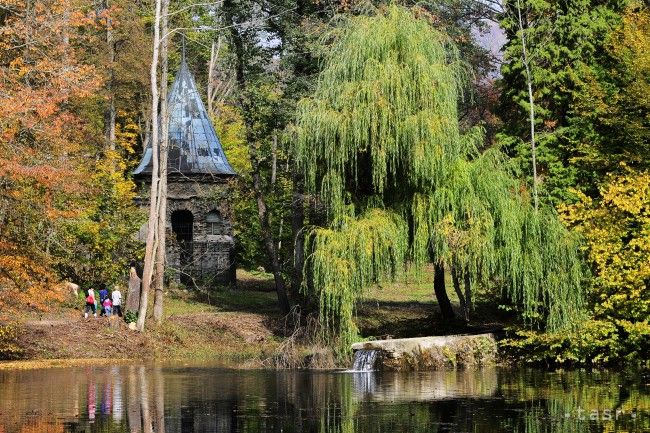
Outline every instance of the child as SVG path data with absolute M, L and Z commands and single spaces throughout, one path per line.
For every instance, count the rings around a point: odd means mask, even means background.
M 103 305 L 104 305 L 104 301 L 108 298 L 108 291 L 104 285 L 102 285 L 100 290 L 99 293 L 99 299 L 101 311 L 100 316 L 105 314 L 105 311 Z
M 103 302 L 103 304 L 104 314 L 108 317 L 110 317 L 112 313 L 112 304 L 111 299 L 107 297 Z
M 95 300 L 94 296 L 94 292 L 93 288 L 88 290 L 88 295 L 86 298 L 85 314 L 84 316 L 87 320 L 89 312 L 92 311 L 94 317 L 97 317 L 96 312 Z

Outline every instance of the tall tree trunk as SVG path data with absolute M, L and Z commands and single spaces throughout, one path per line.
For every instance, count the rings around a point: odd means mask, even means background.
M 116 120 L 116 112 L 115 105 L 114 101 L 113 88 L 112 84 L 109 84 L 108 89 L 110 94 L 109 98 L 109 102 L 105 112 L 105 139 L 108 149 L 112 151 L 116 150 L 116 128 L 115 124 Z
M 290 307 L 286 287 L 282 274 L 275 242 L 273 238 L 268 211 L 264 195 L 260 170 L 260 165 L 255 138 L 253 130 L 254 126 L 251 113 L 253 108 L 247 95 L 247 84 L 244 70 L 245 54 L 243 42 L 237 22 L 230 16 L 230 27 L 236 59 L 236 77 L 240 92 L 239 101 L 243 112 L 246 132 L 246 138 L 251 169 L 252 187 L 256 198 L 263 242 L 274 278 L 279 306 L 283 313 L 289 313 Z M 230 9 L 236 7 L 228 2 L 223 7 Z
M 152 102 L 151 114 L 152 118 L 151 127 L 152 165 L 152 173 L 147 236 L 145 250 L 145 256 L 140 305 L 136 327 L 140 333 L 144 331 L 146 317 L 148 305 L 148 297 L 151 286 L 155 259 L 156 255 L 157 225 L 159 178 L 159 156 L 158 105 L 159 99 L 157 74 L 159 57 L 161 10 L 161 0 L 155 0 L 155 16 L 152 60 L 150 72 L 150 78 Z
M 471 280 L 469 274 L 464 275 L 465 296 L 465 300 L 467 308 L 468 313 L 471 314 L 473 313 L 472 292 L 471 291 Z
M 275 283 L 279 306 L 282 312 L 286 314 L 290 309 L 290 305 L 287 294 L 286 287 L 281 271 L 277 250 L 273 238 L 267 209 L 261 186 L 261 179 L 255 146 L 249 143 L 248 145 L 251 162 L 256 161 L 253 165 L 253 187 L 257 200 L 258 212 L 265 248 L 271 265 Z
M 276 181 L 277 167 L 277 134 L 274 134 L 272 142 L 272 156 L 271 177 L 271 185 L 274 185 Z
M 155 411 L 154 431 L 163 433 L 166 431 L 165 426 L 165 409 L 164 405 L 165 401 L 165 392 L 164 381 L 165 379 L 161 367 L 155 367 L 153 373 L 154 388 L 153 393 L 154 397 Z
M 462 313 L 465 321 L 469 321 L 469 312 L 467 306 L 466 300 L 462 290 L 460 280 L 457 269 L 455 267 L 451 267 L 451 272 L 454 289 L 458 297 Z
M 294 165 L 293 182 L 292 205 L 292 230 L 293 252 L 293 263 L 291 283 L 291 294 L 293 299 L 300 303 L 303 308 L 305 307 L 305 301 L 300 294 L 300 288 L 302 284 L 304 261 L 304 231 L 303 229 L 305 216 L 304 205 L 304 180 Z
M 434 290 L 436 298 L 440 308 L 443 319 L 448 320 L 452 320 L 456 318 L 455 314 L 448 296 L 445 285 L 445 274 L 444 265 L 440 264 L 436 264 L 434 268 Z
M 532 88 L 532 79 L 525 37 L 525 31 L 523 23 L 520 0 L 517 0 L 517 8 L 519 31 L 522 48 L 522 60 L 525 68 L 529 105 L 529 117 L 531 140 L 532 163 L 533 175 L 533 194 L 535 211 L 538 209 L 538 185 L 536 159 L 535 123 L 535 119 L 534 100 Z
M 161 78 L 160 83 L 161 93 L 160 97 L 161 113 L 160 160 L 159 202 L 158 219 L 157 224 L 158 236 L 154 283 L 154 296 L 153 317 L 157 324 L 161 323 L 163 318 L 164 275 L 165 267 L 166 243 L 167 211 L 167 170 L 169 134 L 167 88 L 168 74 L 168 55 L 169 37 L 165 37 L 161 42 L 160 58 L 161 62 Z M 168 20 L 169 0 L 162 0 L 162 17 L 161 34 L 168 35 Z
M 212 42 L 208 73 L 207 96 L 208 112 L 210 116 L 214 116 L 216 113 L 216 108 L 214 105 L 215 103 L 217 90 L 215 84 L 215 80 L 214 76 L 218 58 L 220 53 L 221 43 L 221 37 L 218 37 L 217 41 Z
M 146 371 L 144 365 L 139 368 L 139 374 L 138 374 L 140 386 L 140 398 L 142 418 L 143 428 L 143 433 L 153 433 L 153 420 L 151 415 L 150 396 L 149 384 L 148 383 Z

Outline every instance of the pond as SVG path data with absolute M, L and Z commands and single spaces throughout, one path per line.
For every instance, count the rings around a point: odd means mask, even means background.
M 596 371 L 551 372 L 489 368 L 480 370 L 407 373 L 364 373 L 250 370 L 236 370 L 203 366 L 133 365 L 121 366 L 107 364 L 103 366 L 9 371 L 0 371 L 0 432 L 235 432 L 358 432 L 470 432 L 474 433 L 517 432 L 535 433 L 548 432 L 650 432 L 650 377 L 636 372 L 631 373 Z

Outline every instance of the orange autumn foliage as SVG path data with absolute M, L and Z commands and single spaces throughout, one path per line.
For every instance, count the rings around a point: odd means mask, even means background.
M 102 83 L 94 67 L 79 60 L 76 47 L 84 42 L 84 29 L 97 24 L 93 13 L 86 13 L 79 3 L 62 0 L 40 0 L 33 2 L 13 0 L 0 0 L 2 19 L 0 29 L 0 307 L 4 312 L 13 307 L 44 309 L 48 301 L 61 296 L 56 290 L 45 290 L 55 278 L 49 267 L 51 249 L 61 222 L 76 215 L 81 209 L 80 197 L 88 190 L 86 158 L 92 151 L 84 122 L 74 110 L 74 102 L 92 96 Z

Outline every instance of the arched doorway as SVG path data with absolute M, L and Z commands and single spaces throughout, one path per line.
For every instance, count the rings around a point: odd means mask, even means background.
M 180 247 L 180 266 L 181 270 L 180 281 L 184 284 L 191 284 L 191 279 L 189 274 L 192 267 L 193 257 L 193 222 L 194 218 L 192 213 L 188 210 L 176 210 L 171 215 L 172 230 L 175 235 Z

